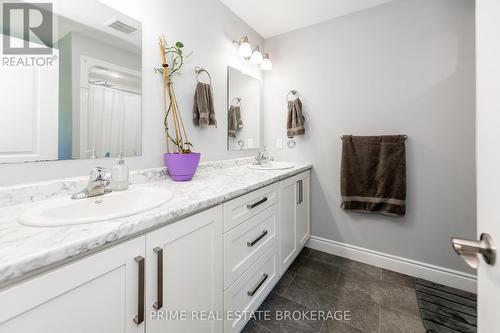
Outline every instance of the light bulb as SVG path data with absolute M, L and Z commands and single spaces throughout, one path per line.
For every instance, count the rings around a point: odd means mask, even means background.
M 268 53 L 266 53 L 262 62 L 261 66 L 261 70 L 267 71 L 272 70 L 272 63 L 271 61 Z
M 252 54 L 252 49 L 247 37 L 243 37 L 240 43 L 238 51 L 239 56 L 246 58 L 250 57 Z
M 257 46 L 254 50 L 250 58 L 250 61 L 252 64 L 259 65 L 263 62 L 263 57 L 261 52 L 260 51 L 259 47 Z

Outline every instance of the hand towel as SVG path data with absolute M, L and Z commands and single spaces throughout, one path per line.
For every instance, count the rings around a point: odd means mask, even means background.
M 236 137 L 237 131 L 244 127 L 241 119 L 240 106 L 237 106 L 231 105 L 228 111 L 228 135 L 231 137 Z
M 287 134 L 288 138 L 293 138 L 294 136 L 301 135 L 305 134 L 305 128 L 304 126 L 305 118 L 302 111 L 302 102 L 298 97 L 293 100 L 289 100 L 288 103 L 287 127 Z
M 217 126 L 217 121 L 216 121 L 214 105 L 213 100 L 213 93 L 211 85 L 206 83 L 198 82 L 196 87 L 194 99 L 193 114 L 193 121 L 196 126 L 205 126 L 212 125 Z
M 343 136 L 341 172 L 341 189 L 342 201 L 341 208 L 361 212 L 377 213 L 394 216 L 404 216 L 406 209 L 406 165 L 405 136 L 401 135 L 389 136 L 349 136 Z

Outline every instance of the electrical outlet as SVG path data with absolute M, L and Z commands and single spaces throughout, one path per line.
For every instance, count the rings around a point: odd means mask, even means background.
M 278 138 L 276 141 L 276 148 L 279 149 L 283 149 L 283 140 L 282 138 Z

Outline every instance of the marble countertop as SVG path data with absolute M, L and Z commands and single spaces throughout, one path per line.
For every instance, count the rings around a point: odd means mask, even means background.
M 17 222 L 18 216 L 25 210 L 32 206 L 33 202 L 17 204 L 0 208 L 0 288 L 61 264 L 94 252 L 109 245 L 178 220 L 183 217 L 220 204 L 241 195 L 312 168 L 312 164 L 304 162 L 296 162 L 293 168 L 285 170 L 250 170 L 246 165 L 212 168 L 198 173 L 191 182 L 177 183 L 167 179 L 160 180 L 150 179 L 143 183 L 131 186 L 151 186 L 165 188 L 174 193 L 173 199 L 159 208 L 128 217 L 101 222 L 72 226 L 39 228 L 23 226 Z M 12 193 L 20 193 L 18 189 Z M 13 199 L 19 195 L 11 195 Z

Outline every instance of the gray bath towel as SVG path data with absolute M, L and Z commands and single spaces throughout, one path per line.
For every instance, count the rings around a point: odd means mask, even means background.
M 401 135 L 389 136 L 348 136 L 343 136 L 341 174 L 341 189 L 342 201 L 341 208 L 351 210 L 363 212 L 378 213 L 395 216 L 404 216 L 406 208 L 405 202 L 406 198 L 406 165 L 405 136 Z
M 300 99 L 296 97 L 296 99 L 288 101 L 287 129 L 287 134 L 288 138 L 292 138 L 296 136 L 305 134 L 305 129 L 304 125 L 305 121 L 305 117 L 303 116 L 302 107 L 302 103 Z
M 212 125 L 217 126 L 217 122 L 215 116 L 215 112 L 213 100 L 213 94 L 211 85 L 206 83 L 198 82 L 196 87 L 194 99 L 193 114 L 193 121 L 196 126 L 205 126 Z
M 240 106 L 237 106 L 231 105 L 228 111 L 228 135 L 231 137 L 236 137 L 237 131 L 244 127 L 241 119 L 240 109 Z

